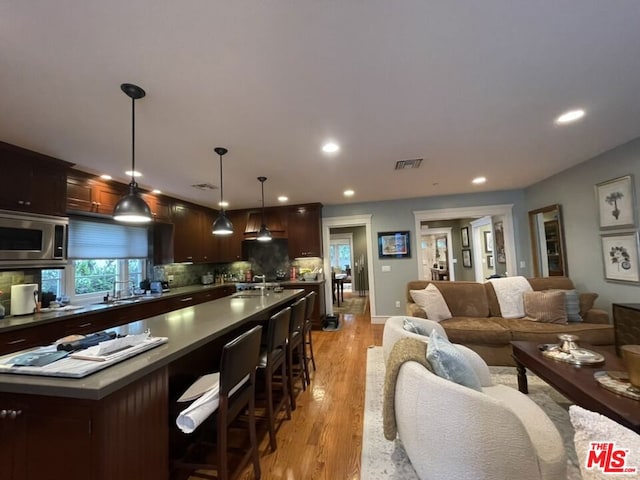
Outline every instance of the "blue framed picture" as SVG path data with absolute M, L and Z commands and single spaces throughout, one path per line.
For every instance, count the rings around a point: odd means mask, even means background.
M 400 231 L 396 232 L 378 232 L 378 245 L 379 257 L 380 259 L 389 258 L 410 258 L 410 231 Z

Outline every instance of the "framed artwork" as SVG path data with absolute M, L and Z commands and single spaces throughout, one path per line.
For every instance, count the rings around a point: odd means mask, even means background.
M 396 232 L 378 232 L 378 242 L 379 258 L 410 258 L 410 248 L 409 231 L 400 231 Z
M 469 236 L 469 227 L 462 227 L 461 230 L 461 238 L 462 248 L 466 248 L 470 247 Z
M 494 253 L 496 257 L 496 261 L 502 264 L 506 263 L 506 258 L 504 238 L 504 233 L 503 222 L 502 221 L 494 223 Z
M 600 183 L 595 186 L 596 190 L 596 201 L 598 206 L 599 220 L 599 227 L 602 229 L 627 228 L 635 226 L 635 213 L 634 209 L 635 201 L 635 197 L 633 179 L 632 175 L 628 175 L 620 177 Z
M 468 268 L 472 268 L 471 251 L 470 249 L 463 249 L 462 252 L 462 259 L 463 267 Z
M 640 271 L 638 267 L 639 256 L 638 255 L 638 232 L 625 232 L 602 235 L 602 248 L 605 280 L 610 281 L 631 282 L 640 283 Z
M 483 232 L 484 236 L 484 243 L 485 253 L 493 253 L 493 236 L 491 231 L 485 231 Z
M 486 257 L 487 267 L 491 269 L 493 269 L 495 268 L 494 259 L 493 255 L 487 255 Z

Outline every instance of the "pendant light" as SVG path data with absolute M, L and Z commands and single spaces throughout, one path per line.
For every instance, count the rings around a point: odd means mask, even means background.
M 219 215 L 212 225 L 212 233 L 216 235 L 228 235 L 233 233 L 233 226 L 231 222 L 227 217 L 224 209 L 223 196 L 223 182 L 222 157 L 229 151 L 223 147 L 217 147 L 213 150 L 220 156 L 220 203 L 221 209 Z
M 258 233 L 257 240 L 262 241 L 272 241 L 272 235 L 266 226 L 265 219 L 264 193 L 264 183 L 267 179 L 266 177 L 262 176 L 257 178 L 261 182 L 262 198 L 262 220 L 260 229 Z
M 113 218 L 117 221 L 132 223 L 140 223 L 149 222 L 153 219 L 150 208 L 138 192 L 138 185 L 134 178 L 135 172 L 135 100 L 144 97 L 146 93 L 143 89 L 135 85 L 126 83 L 121 85 L 122 91 L 132 99 L 132 154 L 131 181 L 129 184 L 129 193 L 120 199 L 116 205 L 113 212 Z

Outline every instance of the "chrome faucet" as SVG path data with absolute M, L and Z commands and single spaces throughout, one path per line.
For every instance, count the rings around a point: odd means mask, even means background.
M 129 296 L 131 291 L 131 287 L 133 283 L 130 281 L 114 281 L 113 290 L 113 298 L 116 299 L 120 299 L 122 295 L 120 290 L 117 290 L 117 286 L 120 284 L 126 284 L 128 289 L 129 289 L 129 293 L 125 296 Z
M 254 281 L 257 279 L 262 279 L 262 286 L 260 287 L 261 291 L 261 295 L 264 296 L 266 288 L 266 275 L 264 274 L 262 275 L 254 275 L 253 279 Z

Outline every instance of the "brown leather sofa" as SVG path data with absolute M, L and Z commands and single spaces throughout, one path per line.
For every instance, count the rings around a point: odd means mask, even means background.
M 410 294 L 410 290 L 422 290 L 431 282 L 438 287 L 453 317 L 440 322 L 451 342 L 465 345 L 478 353 L 488 365 L 498 365 L 511 366 L 515 365 L 511 355 L 511 341 L 520 340 L 541 343 L 558 343 L 557 335 L 565 333 L 575 334 L 579 337 L 578 343 L 588 343 L 592 345 L 614 345 L 614 331 L 607 312 L 593 307 L 597 293 L 580 293 L 580 314 L 584 321 L 565 324 L 535 322 L 524 319 L 508 319 L 501 316 L 500 307 L 491 281 L 483 283 L 460 281 L 434 281 L 422 280 L 408 282 L 406 290 L 407 314 L 416 317 L 427 318 L 426 312 L 415 304 Z M 575 290 L 573 282 L 568 277 L 527 278 L 534 291 L 553 289 Z

